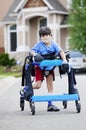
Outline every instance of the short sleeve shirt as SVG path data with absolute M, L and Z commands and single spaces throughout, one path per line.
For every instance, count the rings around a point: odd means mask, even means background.
M 58 44 L 53 41 L 51 41 L 51 44 L 47 46 L 44 42 L 40 41 L 38 43 L 33 46 L 31 50 L 35 52 L 36 53 L 41 54 L 39 55 L 43 55 L 55 52 L 55 53 L 59 54 L 62 49 L 61 48 Z

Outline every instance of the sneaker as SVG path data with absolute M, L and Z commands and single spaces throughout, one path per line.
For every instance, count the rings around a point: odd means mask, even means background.
M 60 109 L 53 105 L 48 105 L 47 110 L 48 111 L 60 111 Z

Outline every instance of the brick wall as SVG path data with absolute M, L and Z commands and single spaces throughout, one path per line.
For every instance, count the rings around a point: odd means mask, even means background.
M 0 0 L 0 22 L 2 20 L 8 11 L 8 9 L 9 9 L 11 5 L 14 0 L 6 0 L 8 1 L 4 0 Z M 0 26 L 0 52 L 2 53 L 4 50 L 4 30 L 3 26 Z

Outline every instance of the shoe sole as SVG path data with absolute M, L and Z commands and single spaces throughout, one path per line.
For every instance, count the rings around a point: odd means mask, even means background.
M 56 112 L 61 110 L 59 109 L 55 109 L 57 110 L 51 109 L 53 110 L 46 110 L 49 112 Z

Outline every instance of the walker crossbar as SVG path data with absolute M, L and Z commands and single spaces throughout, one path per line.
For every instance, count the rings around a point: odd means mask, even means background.
M 58 59 L 60 60 L 56 59 L 54 60 L 44 60 L 41 62 L 40 63 L 40 67 L 53 66 L 61 66 L 63 61 L 63 60 Z
M 78 94 L 64 94 L 62 95 L 45 95 L 41 96 L 43 95 L 32 96 L 31 100 L 34 102 L 40 102 L 53 101 L 70 101 L 77 100 L 75 101 L 79 100 L 79 98 Z

